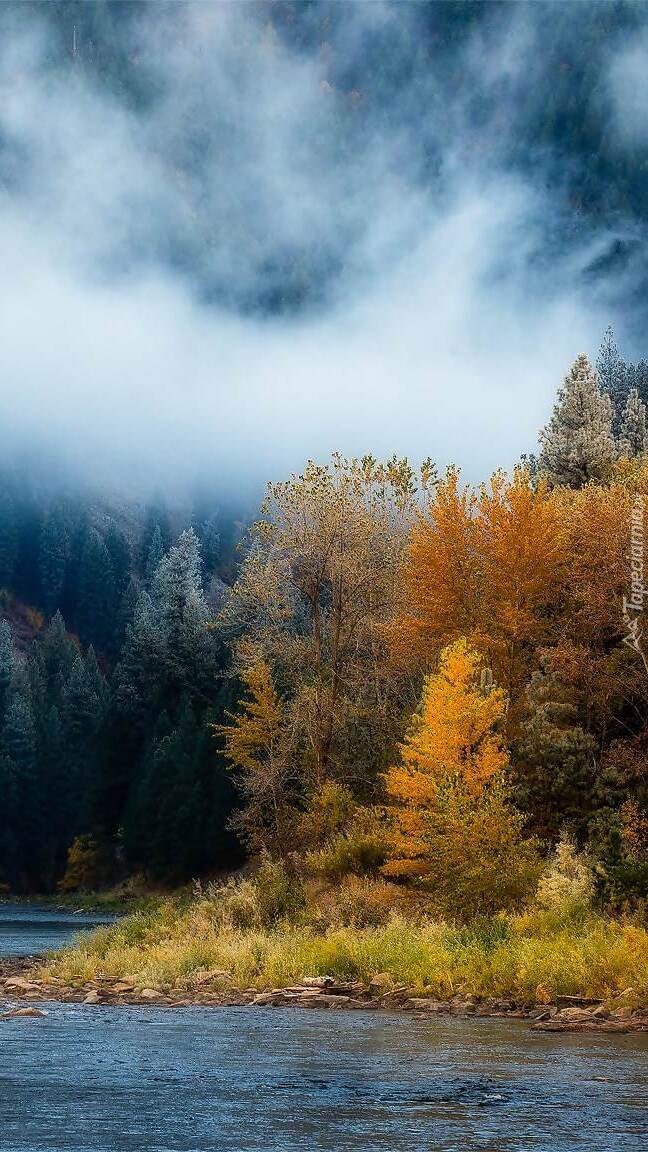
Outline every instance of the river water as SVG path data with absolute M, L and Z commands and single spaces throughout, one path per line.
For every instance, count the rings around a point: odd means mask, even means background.
M 39 954 L 59 948 L 70 941 L 75 934 L 110 921 L 113 917 L 57 910 L 32 906 L 27 904 L 0 903 L 0 958 L 13 955 L 24 955 Z
M 127 1152 L 294 1152 L 451 1152 L 495 1152 L 585 1150 L 589 1152 L 644 1152 L 648 1145 L 648 1037 L 534 1034 L 524 1021 L 428 1019 L 365 1012 L 252 1009 L 169 1009 L 49 1004 L 46 1018 L 0 1021 L 0 1147 L 3 1152 Z M 25 914 L 21 952 L 32 953 L 43 938 L 43 921 Z M 70 932 L 69 916 L 61 933 Z

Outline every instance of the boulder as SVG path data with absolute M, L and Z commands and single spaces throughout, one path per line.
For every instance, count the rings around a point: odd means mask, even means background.
M 140 999 L 150 1001 L 154 1001 L 164 999 L 164 994 L 159 991 L 159 990 L 148 987 L 141 990 L 139 994 Z
M 101 998 L 100 993 L 96 990 L 92 990 L 88 992 L 83 1001 L 84 1004 L 96 1004 L 100 1002 Z
M 382 995 L 393 987 L 393 981 L 389 973 L 383 972 L 372 975 L 369 985 L 369 991 L 372 996 Z
M 335 982 L 334 977 L 327 975 L 322 976 L 304 977 L 301 982 L 302 987 L 317 989 L 324 989 L 332 986 Z
M 566 1024 L 573 1023 L 587 1023 L 592 1021 L 592 1011 L 585 1008 L 573 1007 L 567 1007 L 559 1011 L 554 1018 L 558 1022 Z
M 133 984 L 123 981 L 119 981 L 112 985 L 112 991 L 116 994 L 118 994 L 134 992 L 135 989 Z
M 13 989 L 27 992 L 36 991 L 40 991 L 40 984 L 28 980 L 22 977 L 15 976 L 7 979 L 4 984 L 5 989 Z
M 4 1020 L 16 1018 L 38 1018 L 45 1017 L 49 1014 L 44 1010 L 31 1007 L 23 1007 L 14 1009 L 1 1015 L 0 1018 Z

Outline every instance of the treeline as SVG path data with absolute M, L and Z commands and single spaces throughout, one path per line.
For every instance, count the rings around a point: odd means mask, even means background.
M 643 547 L 648 481 L 648 436 L 638 370 L 625 364 L 607 333 L 595 368 L 581 355 L 566 378 L 536 455 L 478 487 L 466 485 L 454 467 L 439 476 L 429 461 L 416 472 L 407 461 L 341 458 L 272 485 L 234 577 L 231 542 L 223 547 L 213 515 L 171 516 L 159 504 L 141 512 L 40 495 L 8 478 L 3 487 L 0 529 L 3 622 L 0 627 L 0 883 L 12 889 L 96 886 L 135 872 L 171 881 L 203 876 L 261 853 L 323 881 L 370 878 L 379 902 L 421 891 L 443 915 L 466 916 L 518 905 L 535 885 L 549 850 L 564 836 L 562 860 L 586 851 L 600 898 L 618 906 L 646 899 L 648 875 L 648 652 L 642 647 Z
M 59 882 L 99 885 L 134 870 L 169 879 L 182 879 L 236 863 L 240 852 L 226 825 L 234 801 L 232 784 L 212 740 L 211 727 L 229 700 L 230 687 L 223 677 L 223 647 L 208 625 L 223 585 L 218 572 L 229 564 L 230 540 L 222 546 L 215 514 L 199 514 L 182 530 L 183 516 L 171 516 L 160 502 L 142 512 L 126 505 L 115 513 L 88 498 L 59 495 L 49 499 L 25 479 L 5 475 L 0 504 L 0 883 L 12 890 L 49 890 Z
M 516 906 L 534 889 L 546 855 L 562 836 L 565 861 L 585 850 L 602 899 L 618 905 L 646 898 L 648 890 L 648 663 L 639 643 L 641 607 L 628 614 L 637 519 L 643 533 L 648 485 L 646 409 L 608 332 L 595 370 L 584 355 L 578 358 L 560 391 L 552 418 L 540 436 L 540 455 L 474 489 L 452 467 L 440 477 L 428 462 L 417 474 L 406 461 L 334 460 L 270 487 L 262 518 L 252 530 L 249 550 L 221 617 L 247 695 L 219 732 L 247 800 L 237 822 L 252 851 L 263 851 L 328 881 L 357 874 L 425 891 L 442 915 L 465 916 Z

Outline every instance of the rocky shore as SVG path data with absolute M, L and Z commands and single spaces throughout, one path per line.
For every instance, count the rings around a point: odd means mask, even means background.
M 22 957 L 0 961 L 0 1021 L 16 1017 L 36 1017 L 46 1014 L 37 1004 L 51 1000 L 92 1005 L 149 1005 L 175 1007 L 199 1006 L 214 1007 L 250 1005 L 261 1008 L 287 1007 L 326 1010 L 378 1010 L 407 1013 L 417 1018 L 439 1015 L 466 1017 L 506 1017 L 528 1020 L 534 1030 L 560 1032 L 625 1033 L 648 1030 L 648 1011 L 636 1008 L 636 994 L 629 988 L 606 1002 L 573 996 L 556 997 L 555 1002 L 540 1005 L 471 995 L 458 995 L 450 1000 L 440 1000 L 415 994 L 404 986 L 394 987 L 388 975 L 377 974 L 368 986 L 357 982 L 343 982 L 329 976 L 306 977 L 298 984 L 287 988 L 226 990 L 227 972 L 208 971 L 201 974 L 191 990 L 182 993 L 161 988 L 137 986 L 127 980 L 106 977 L 76 986 L 39 979 L 39 957 Z

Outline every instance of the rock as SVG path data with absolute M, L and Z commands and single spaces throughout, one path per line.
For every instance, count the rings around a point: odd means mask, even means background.
M 591 1014 L 593 1019 L 597 1020 L 601 1020 L 609 1018 L 610 1014 L 610 1010 L 607 1006 L 603 1004 L 599 1004 L 596 1008 L 593 1009 Z
M 324 975 L 326 976 L 304 977 L 301 982 L 301 985 L 307 988 L 324 989 L 334 985 L 335 981 L 332 976 Z
M 433 998 L 424 998 L 414 997 L 407 1000 L 407 1007 L 415 1008 L 418 1011 L 423 1011 L 433 1013 L 441 1013 L 450 1011 L 450 1005 L 444 1002 L 436 1000 Z
M 314 1007 L 331 1007 L 335 1008 L 344 1006 L 348 1003 L 350 998 L 346 995 L 340 994 L 321 993 L 314 997 L 312 1003 Z
M 118 994 L 134 992 L 135 989 L 133 984 L 128 983 L 126 982 L 120 981 L 112 985 L 112 992 Z
M 49 1014 L 44 1010 L 31 1007 L 22 1007 L 7 1012 L 0 1015 L 0 1019 L 27 1018 L 38 1018 L 45 1017 Z
M 88 992 L 83 1001 L 83 1003 L 88 1004 L 96 1004 L 100 1002 L 101 998 L 100 993 L 96 990 L 92 990 Z
M 615 1021 L 611 1020 L 595 1021 L 590 1017 L 588 1021 L 565 1021 L 556 1016 L 547 1021 L 535 1022 L 532 1026 L 533 1030 L 556 1032 L 605 1032 L 626 1033 L 633 1030 L 632 1025 L 628 1022 Z
M 584 1008 L 572 1007 L 567 1007 L 559 1011 L 554 1018 L 558 1022 L 566 1024 L 571 1023 L 587 1023 L 591 1021 L 592 1017 L 592 1012 Z
M 280 1003 L 280 994 L 272 991 L 270 992 L 266 992 L 255 995 L 252 1001 L 252 1005 L 257 1006 L 274 1006 Z
M 633 1016 L 633 1009 L 629 1006 L 624 1006 L 617 1008 L 615 1003 L 611 1015 L 613 1019 L 620 1019 L 618 1020 L 628 1019 Z
M 391 989 L 393 981 L 390 975 L 385 972 L 372 975 L 369 985 L 369 991 L 372 996 L 383 994 Z
M 213 980 L 218 979 L 225 979 L 231 977 L 231 972 L 221 969 L 211 969 L 206 971 L 196 974 L 194 978 L 194 982 L 196 986 L 201 986 L 208 983 Z
M 164 994 L 159 991 L 159 990 L 147 987 L 141 990 L 139 994 L 139 998 L 149 1001 L 164 999 Z
M 4 984 L 5 989 L 12 989 L 26 991 L 40 991 L 40 984 L 30 981 L 18 976 L 14 976 L 6 980 Z

